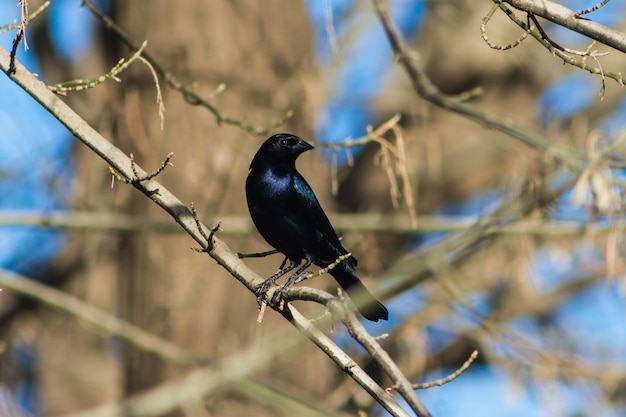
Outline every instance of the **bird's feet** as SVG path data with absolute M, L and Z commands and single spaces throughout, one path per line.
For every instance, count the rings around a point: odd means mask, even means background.
M 257 298 L 257 302 L 260 306 L 264 302 L 268 302 L 267 298 L 267 294 L 271 287 L 276 285 L 275 279 L 270 278 L 266 280 L 260 284 L 255 286 L 253 290 Z
M 262 306 L 264 303 L 269 305 L 276 309 L 282 310 L 284 301 L 284 293 L 288 288 L 285 286 L 277 286 L 274 282 L 270 282 L 266 281 L 253 288 L 253 290 L 257 297 L 257 302 L 259 306 Z
M 276 286 L 276 278 L 271 277 L 253 288 L 253 290 L 257 298 L 257 303 L 261 306 L 264 302 L 266 303 L 279 308 L 284 300 L 286 291 L 294 285 L 307 279 L 314 274 L 310 272 L 303 272 L 305 273 L 295 274 L 282 286 L 278 286 L 271 294 L 272 297 L 268 298 L 268 294 L 272 287 Z

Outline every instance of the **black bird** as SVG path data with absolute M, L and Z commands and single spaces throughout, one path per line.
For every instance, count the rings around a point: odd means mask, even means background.
M 246 194 L 248 206 L 253 222 L 264 239 L 279 252 L 287 256 L 278 272 L 256 288 L 258 299 L 263 300 L 269 288 L 280 277 L 305 262 L 288 281 L 284 288 L 308 278 L 304 271 L 312 264 L 325 268 L 347 253 L 310 186 L 296 169 L 295 162 L 299 154 L 315 148 L 300 138 L 290 134 L 276 134 L 266 140 L 253 158 L 246 182 Z M 354 272 L 357 261 L 351 256 L 329 271 L 339 284 L 357 303 L 359 312 L 369 321 L 388 320 L 388 311 L 365 287 Z M 288 258 L 290 264 L 283 268 Z

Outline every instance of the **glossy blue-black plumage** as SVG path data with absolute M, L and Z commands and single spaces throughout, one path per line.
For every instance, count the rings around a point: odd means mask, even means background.
M 253 158 L 246 184 L 246 194 L 249 210 L 253 221 L 260 233 L 270 245 L 282 253 L 293 263 L 300 264 L 303 259 L 324 268 L 334 262 L 338 257 L 347 253 L 311 188 L 295 167 L 295 161 L 300 154 L 314 147 L 296 136 L 288 134 L 277 134 L 266 140 Z M 342 288 L 354 298 L 361 314 L 366 318 L 373 321 L 389 318 L 387 309 L 371 295 L 358 278 L 353 269 L 357 263 L 355 257 L 350 257 L 328 272 L 335 278 Z

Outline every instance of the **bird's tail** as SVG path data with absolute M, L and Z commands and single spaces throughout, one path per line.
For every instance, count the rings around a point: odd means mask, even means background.
M 349 295 L 352 300 L 355 304 L 360 314 L 365 318 L 371 321 L 375 322 L 388 319 L 388 311 L 385 306 L 376 299 L 374 297 L 355 274 L 351 267 L 345 265 L 345 261 L 335 268 L 330 270 L 329 272 Z

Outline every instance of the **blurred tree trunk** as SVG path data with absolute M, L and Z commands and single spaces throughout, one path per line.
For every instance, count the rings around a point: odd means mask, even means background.
M 221 82 L 228 87 L 215 101 L 215 105 L 225 114 L 259 126 L 267 126 L 284 115 L 284 111 L 292 108 L 297 116 L 291 122 L 291 128 L 304 133 L 311 127 L 299 125 L 303 110 L 301 68 L 311 52 L 309 27 L 301 3 L 242 1 L 176 2 L 156 0 L 149 3 L 118 1 L 115 6 L 117 21 L 138 42 L 148 39 L 148 51 L 182 82 L 208 97 Z M 139 234 L 126 237 L 119 247 L 119 298 L 121 314 L 125 319 L 203 355 L 218 359 L 250 343 L 251 336 L 259 331 L 256 322 L 256 304 L 253 297 L 207 257 L 189 250 L 192 243 L 189 238 Z M 155 102 L 156 90 L 148 68 L 137 64 L 126 74 L 117 103 L 124 103 L 115 116 L 116 138 L 124 152 L 133 152 L 138 163 L 148 170 L 156 168 L 168 152 L 174 151 L 173 167 L 169 168 L 158 178 L 187 204 L 193 201 L 203 218 L 224 213 L 246 213 L 243 185 L 250 159 L 261 140 L 235 127 L 217 124 L 214 116 L 204 108 L 191 106 L 161 80 L 166 110 L 164 127 L 162 131 Z M 153 385 L 165 378 L 168 368 L 160 359 L 126 345 L 124 359 L 124 390 L 126 395 Z M 140 194 L 128 193 L 121 210 L 130 214 L 160 217 L 165 215 Z M 268 333 L 273 333 L 274 322 L 271 318 L 262 324 Z M 274 269 L 281 260 L 273 259 L 268 261 Z

